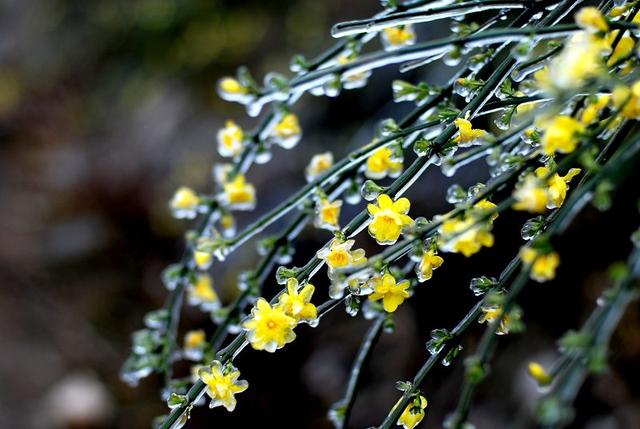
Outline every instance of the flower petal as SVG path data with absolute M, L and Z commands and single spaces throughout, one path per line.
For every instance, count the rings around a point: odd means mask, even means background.
M 393 205 L 393 200 L 386 194 L 382 194 L 378 196 L 377 200 L 378 204 L 381 209 L 391 208 Z
M 410 207 L 410 202 L 408 198 L 403 197 L 394 202 L 392 206 L 392 210 L 397 213 L 405 214 L 409 211 Z

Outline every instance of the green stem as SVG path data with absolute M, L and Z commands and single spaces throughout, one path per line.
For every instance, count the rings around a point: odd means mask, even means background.
M 424 9 L 392 13 L 380 17 L 376 17 L 362 20 L 356 20 L 339 23 L 334 26 L 331 31 L 332 36 L 337 38 L 357 34 L 377 32 L 386 28 L 391 27 L 410 24 L 430 22 L 449 18 L 455 16 L 457 17 L 480 12 L 497 9 L 503 10 L 512 9 L 520 9 L 529 7 L 532 2 L 522 1 L 517 2 L 504 0 L 493 0 L 477 1 L 478 0 Z
M 375 318 L 367 332 L 359 349 L 351 369 L 345 395 L 336 405 L 339 405 L 338 413 L 341 413 L 334 422 L 337 429 L 342 429 L 348 427 L 349 418 L 355 402 L 356 396 L 361 380 L 361 372 L 363 367 L 367 365 L 374 347 L 382 331 L 386 314 L 382 313 Z
M 448 346 L 443 348 L 429 357 L 415 375 L 412 381 L 412 388 L 404 392 L 400 400 L 391 410 L 377 429 L 390 429 L 397 421 L 401 414 L 409 403 L 412 397 L 419 389 L 419 387 L 438 361 L 441 360 L 452 347 Z M 449 344 L 460 338 L 466 331 L 478 318 L 482 313 L 482 307 L 484 303 L 484 298 L 475 304 L 450 332 Z M 519 267 L 521 263 L 518 255 L 507 266 L 501 274 L 498 282 L 488 293 L 501 290 L 506 286 L 507 282 Z
M 636 248 L 630 255 L 627 263 L 631 271 L 613 287 L 612 294 L 608 296 L 605 305 L 596 307 L 580 332 L 591 337 L 589 344 L 571 354 L 571 358 L 557 373 L 552 390 L 543 401 L 557 401 L 560 407 L 566 409 L 573 403 L 588 373 L 588 356 L 593 353 L 597 353 L 608 346 L 612 335 L 621 318 L 630 302 L 638 298 L 638 286 L 640 255 L 640 251 Z M 561 413 L 559 419 L 550 422 L 540 421 L 550 429 L 557 428 L 569 422 L 572 413 Z
M 313 88 L 321 86 L 331 79 L 336 75 L 347 74 L 356 74 L 389 65 L 409 61 L 413 61 L 432 56 L 442 52 L 446 52 L 456 45 L 471 48 L 485 44 L 520 41 L 534 37 L 539 40 L 565 36 L 580 30 L 579 26 L 572 24 L 565 24 L 549 27 L 533 27 L 496 29 L 461 37 L 451 37 L 408 46 L 392 51 L 383 51 L 365 55 L 350 63 L 323 68 L 295 78 L 290 81 L 290 93 L 305 92 Z M 268 98 L 275 95 L 267 91 L 263 97 Z

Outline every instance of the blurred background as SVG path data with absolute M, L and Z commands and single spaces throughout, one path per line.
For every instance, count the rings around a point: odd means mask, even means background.
M 72 1 L 68 0 L 0 0 L 0 347 L 0 427 L 37 428 L 145 428 L 167 408 L 159 398 L 160 380 L 152 375 L 135 390 L 118 380 L 118 370 L 130 351 L 130 333 L 141 327 L 144 314 L 162 305 L 167 293 L 160 280 L 161 269 L 181 256 L 185 224 L 171 219 L 166 203 L 176 187 L 184 184 L 204 192 L 211 190 L 211 165 L 221 160 L 215 151 L 215 133 L 229 117 L 248 129 L 256 123 L 238 105 L 224 103 L 213 93 L 216 80 L 246 64 L 258 79 L 269 71 L 287 72 L 290 57 L 298 52 L 312 57 L 331 45 L 329 26 L 339 21 L 370 16 L 380 9 L 376 0 L 293 0 L 289 1 L 147 0 Z M 637 185 L 618 190 L 612 210 L 604 214 L 589 208 L 557 242 L 563 261 L 557 280 L 543 285 L 531 284 L 521 299 L 527 333 L 504 338 L 491 375 L 480 391 L 470 419 L 480 428 L 533 428 L 532 411 L 539 393 L 524 373 L 528 360 L 553 361 L 555 339 L 568 329 L 578 327 L 591 310 L 599 293 L 609 285 L 606 270 L 610 263 L 625 258 L 631 247 L 628 236 L 638 223 Z M 240 427 L 329 428 L 325 410 L 342 396 L 348 369 L 369 322 L 337 309 L 316 330 L 300 327 L 297 341 L 275 355 L 246 351 L 236 361 L 251 388 L 240 396 L 237 411 L 195 409 L 189 427 Z M 469 260 L 453 255 L 397 314 L 397 331 L 383 337 L 365 374 L 363 388 L 352 416 L 352 428 L 378 424 L 397 398 L 394 381 L 410 379 L 427 355 L 424 345 L 432 328 L 453 326 L 476 301 L 467 286 L 470 279 L 480 275 L 497 276 L 521 244 L 518 231 L 527 216 L 507 213 L 496 222 L 497 246 Z M 399 75 L 395 69 L 377 71 L 366 89 L 348 92 L 335 99 L 304 97 L 296 106 L 306 136 L 292 152 L 275 149 L 272 163 L 253 167 L 247 178 L 258 186 L 258 209 L 239 218 L 240 225 L 274 206 L 304 183 L 303 168 L 313 154 L 331 149 L 337 157 L 370 140 L 377 120 L 388 117 L 400 118 L 408 106 L 390 104 L 390 81 Z M 640 308 L 632 304 L 614 337 L 610 371 L 588 381 L 578 400 L 578 417 L 572 428 L 607 429 L 640 427 Z M 456 401 L 462 373 L 460 361 L 448 369 L 437 369 L 423 387 L 431 404 L 422 427 L 437 429 Z M 448 209 L 443 197 L 451 181 L 434 168 L 411 190 L 412 214 L 430 216 Z M 247 245 L 225 264 L 215 265 L 213 273 L 219 294 L 227 301 L 235 294 L 235 275 L 259 261 L 252 245 Z M 293 265 L 302 265 L 331 235 L 309 228 L 300 236 Z M 466 187 L 488 177 L 484 163 L 477 163 L 453 178 Z M 206 315 L 187 307 L 180 330 L 205 326 L 209 333 L 214 328 Z M 418 74 L 431 82 L 443 82 L 452 70 L 436 63 Z M 444 36 L 448 23 L 418 28 L 419 39 Z M 482 330 L 478 326 L 464 341 L 466 351 L 473 350 Z M 264 294 L 275 293 L 275 281 L 270 281 Z M 363 238 L 361 245 L 373 252 L 372 242 Z M 360 206 L 344 210 L 344 220 Z M 318 290 L 327 284 L 318 275 Z

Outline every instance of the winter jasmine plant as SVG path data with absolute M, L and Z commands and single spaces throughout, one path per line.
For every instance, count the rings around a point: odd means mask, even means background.
M 476 389 L 487 375 L 500 336 L 521 333 L 528 316 L 516 305 L 523 288 L 552 280 L 562 268 L 562 255 L 553 248 L 554 240 L 591 200 L 596 205 L 606 192 L 627 180 L 626 172 L 640 160 L 640 45 L 640 2 L 632 1 L 585 2 L 572 0 L 505 1 L 497 0 L 422 1 L 382 0 L 383 10 L 372 18 L 337 24 L 332 31 L 339 43 L 313 61 L 297 55 L 291 63 L 291 77 L 271 73 L 260 86 L 244 67 L 233 77 L 222 78 L 216 87 L 221 98 L 244 105 L 251 117 L 263 115 L 253 130 L 242 129 L 230 118 L 217 133 L 217 151 L 230 162 L 215 166 L 214 191 L 203 193 L 181 186 L 168 202 L 175 218 L 200 221 L 188 235 L 184 257 L 163 274 L 169 293 L 166 306 L 147 315 L 144 328 L 133 334 L 133 350 L 121 373 L 130 385 L 155 372 L 165 376 L 164 396 L 170 408 L 156 426 L 165 429 L 187 425 L 191 409 L 205 403 L 231 411 L 251 390 L 232 361 L 248 348 L 274 353 L 296 339 L 298 324 L 319 325 L 324 314 L 344 306 L 351 316 L 366 313 L 372 322 L 354 362 L 344 395 L 327 413 L 336 428 L 347 428 L 362 368 L 384 329 L 393 325 L 393 314 L 442 270 L 453 253 L 470 259 L 502 239 L 493 232 L 501 213 L 514 209 L 535 215 L 521 227 L 525 245 L 513 250 L 513 260 L 496 279 L 488 275 L 472 279 L 471 290 L 478 300 L 456 325 L 432 331 L 422 365 L 411 381 L 397 383 L 401 393 L 378 428 L 419 426 L 437 392 L 423 391 L 424 382 L 440 361 L 446 366 L 466 354 L 464 379 L 459 400 L 443 424 L 446 429 L 470 428 L 469 414 Z M 254 209 L 261 199 L 251 181 L 251 166 L 305 143 L 294 104 L 304 93 L 330 97 L 365 86 L 370 75 L 380 68 L 398 66 L 403 70 L 427 67 L 436 60 L 451 66 L 449 84 L 439 87 L 429 82 L 389 81 L 394 101 L 414 106 L 407 117 L 383 120 L 373 140 L 339 160 L 330 152 L 316 154 L 299 172 L 308 184 L 249 225 L 236 226 L 234 211 Z M 538 407 L 538 423 L 551 429 L 571 422 L 571 407 L 582 381 L 595 366 L 587 364 L 594 351 L 605 351 L 615 326 L 626 306 L 637 297 L 640 268 L 639 232 L 634 233 L 635 247 L 614 285 L 583 327 L 560 338 L 560 360 L 551 369 L 531 361 L 527 373 L 547 391 Z M 438 168 L 448 177 L 480 158 L 487 159 L 489 179 L 468 189 L 454 184 L 446 194 L 453 208 L 445 213 L 419 213 L 404 194 L 409 188 L 427 189 L 429 185 L 419 180 L 426 170 Z M 291 220 L 279 236 L 259 241 L 263 259 L 255 269 L 238 275 L 238 296 L 231 302 L 221 302 L 214 282 L 217 264 L 283 217 Z M 272 267 L 286 260 L 305 224 L 334 233 L 303 267 L 279 266 L 273 278 Z M 211 314 L 216 327 L 210 337 L 201 328 L 177 337 L 184 295 L 187 303 Z M 452 33 L 424 41 L 419 27 L 438 20 L 453 20 Z M 462 350 L 461 338 L 480 323 L 485 331 L 475 350 Z M 314 295 L 313 277 L 327 276 L 330 299 L 321 303 Z M 174 378 L 172 368 L 179 358 L 193 362 L 194 373 L 186 379 Z M 361 245 L 366 233 L 377 243 L 377 251 L 366 255 Z M 268 297 L 261 286 L 275 280 L 283 289 Z M 348 220 L 343 214 L 345 204 L 355 205 L 360 211 Z M 496 125 L 483 130 L 480 119 L 489 114 Z

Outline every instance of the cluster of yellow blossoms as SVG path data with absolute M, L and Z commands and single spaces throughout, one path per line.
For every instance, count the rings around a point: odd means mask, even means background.
M 541 140 L 542 148 L 545 154 L 550 155 L 557 153 L 561 153 L 565 154 L 573 152 L 576 148 L 580 140 L 580 136 L 585 130 L 585 125 L 570 116 L 560 115 L 555 117 L 551 120 L 540 123 L 539 127 L 543 129 L 544 133 Z
M 537 213 L 561 207 L 566 198 L 570 181 L 582 171 L 573 167 L 563 177 L 552 170 L 554 156 L 574 152 L 603 111 L 610 106 L 621 110 L 622 117 L 640 119 L 640 81 L 630 86 L 618 85 L 611 94 L 598 95 L 587 100 L 578 119 L 564 114 L 536 119 L 534 132 L 540 131 L 540 152 L 550 159 L 549 164 L 521 177 L 513 193 L 513 209 Z M 612 44 L 621 30 L 609 31 L 609 24 L 597 8 L 583 8 L 576 16 L 576 21 L 583 30 L 570 37 L 564 48 L 546 67 L 535 74 L 538 88 L 555 95 L 572 91 L 583 86 L 604 73 L 606 65 L 613 66 L 631 55 L 636 43 L 627 30 L 612 50 Z M 258 299 L 249 317 L 241 324 L 253 349 L 274 352 L 297 338 L 294 330 L 300 322 L 313 323 L 318 317 L 317 308 L 311 301 L 315 288 L 310 284 L 299 285 L 298 280 L 289 278 L 286 289 L 273 304 L 262 298 Z M 428 281 L 444 261 L 437 251 L 460 253 L 467 257 L 495 244 L 491 226 L 497 217 L 497 205 L 484 198 L 459 216 L 444 215 L 436 237 L 428 248 L 422 250 L 416 260 L 415 272 L 419 282 Z M 414 221 L 408 214 L 411 204 L 407 198 L 392 199 L 388 194 L 382 194 L 366 208 L 370 216 L 367 232 L 381 245 L 393 245 Z M 248 383 L 239 379 L 240 372 L 229 363 L 214 361 L 211 366 L 199 369 L 199 376 L 206 385 L 211 407 L 223 406 L 231 412 L 236 406 L 235 394 L 246 390 Z M 386 270 L 363 281 L 370 289 L 368 301 L 380 302 L 385 312 L 392 313 L 410 297 L 411 281 L 399 280 Z M 327 266 L 332 281 L 340 270 L 365 266 L 367 260 L 364 249 L 352 249 L 356 241 L 336 238 L 316 254 Z M 225 210 L 251 210 L 256 206 L 255 188 L 240 174 L 230 176 L 227 171 L 219 182 L 222 189 L 217 200 Z M 519 256 L 534 281 L 544 282 L 554 278 L 560 261 L 558 253 L 528 246 L 521 248 Z M 391 147 L 380 147 L 369 156 L 363 168 L 365 177 L 372 179 L 396 178 L 403 172 L 403 159 Z M 302 134 L 297 115 L 286 112 L 272 126 L 267 141 L 287 149 L 294 147 L 300 140 Z M 248 138 L 236 123 L 229 120 L 217 135 L 220 156 L 237 158 L 245 151 Z M 188 290 L 188 302 L 205 310 L 215 310 L 220 304 L 210 276 L 200 272 Z M 177 218 L 194 218 L 208 200 L 187 187 L 177 190 L 169 204 Z M 315 203 L 315 227 L 338 231 L 342 200 L 331 200 L 321 192 Z M 519 318 L 518 311 L 506 314 L 500 304 L 482 306 L 479 323 L 498 323 L 497 334 L 507 335 Z M 384 47 L 390 51 L 415 43 L 416 37 L 411 24 L 383 29 L 380 33 Z M 472 145 L 488 135 L 487 131 L 474 128 L 468 118 L 456 118 L 454 122 L 458 130 L 452 142 L 462 147 Z M 251 86 L 236 79 L 226 78 L 219 82 L 218 89 L 224 99 L 244 102 L 253 97 Z M 412 429 L 424 419 L 427 401 L 424 396 L 418 395 L 404 410 L 397 423 L 407 429 Z M 323 176 L 334 164 L 333 154 L 327 152 L 314 156 L 305 171 L 306 181 L 312 182 Z M 201 358 L 207 342 L 204 330 L 189 331 L 184 338 L 184 355 L 195 360 Z M 552 378 L 540 364 L 531 361 L 527 371 L 541 386 L 549 384 Z M 206 252 L 194 251 L 194 262 L 199 270 L 210 268 L 212 256 Z M 366 83 L 367 74 L 342 77 L 353 87 Z M 338 57 L 335 63 L 345 65 L 357 58 L 354 53 Z M 231 229 L 234 219 L 226 214 L 220 218 Z M 534 105 L 527 104 L 520 113 Z M 640 18 L 634 18 L 633 23 L 640 23 Z
M 229 211 L 236 210 L 254 210 L 256 203 L 256 188 L 248 182 L 243 174 L 234 174 L 232 164 L 217 165 L 214 171 L 214 177 L 221 189 L 215 199 L 219 204 L 219 220 L 223 235 L 228 237 L 235 232 L 235 220 Z M 297 116 L 292 113 L 284 113 L 272 127 L 266 142 L 276 144 L 288 149 L 296 145 L 301 138 L 302 133 Z M 217 135 L 218 149 L 220 156 L 238 158 L 245 152 L 247 137 L 242 129 L 233 120 L 228 120 L 223 128 L 219 130 Z M 170 207 L 175 217 L 192 219 L 209 204 L 209 200 L 200 196 L 194 191 L 187 187 L 181 187 L 175 193 L 170 202 Z M 249 89 L 234 78 L 224 78 L 219 83 L 219 91 L 225 100 L 238 101 L 249 94 Z M 194 254 L 194 263 L 198 269 L 205 270 L 210 267 L 212 260 L 212 254 L 197 250 Z M 319 175 L 320 171 L 330 167 L 333 161 L 332 155 L 324 155 L 316 161 L 317 165 L 314 172 L 310 170 L 308 174 Z
M 488 219 L 482 220 L 487 214 L 497 210 L 497 205 L 485 199 L 476 203 L 471 210 L 467 211 L 464 215 L 452 218 L 445 218 L 442 223 L 439 229 L 440 239 L 438 246 L 442 251 L 457 253 L 461 253 L 465 256 L 468 257 L 480 251 L 482 247 L 492 247 L 494 243 L 494 239 L 491 229 L 493 221 L 497 218 L 498 214 L 496 213 L 491 214 Z
M 257 350 L 264 350 L 272 353 L 294 340 L 296 336 L 293 330 L 300 322 L 312 323 L 317 317 L 317 308 L 310 302 L 315 289 L 314 285 L 306 284 L 300 291 L 298 282 L 294 277 L 287 280 L 287 292 L 281 294 L 277 302 L 273 306 L 263 298 L 259 298 L 252 310 L 250 316 L 242 325 L 253 348 Z
M 559 208 L 564 202 L 569 188 L 568 183 L 577 175 L 582 171 L 578 168 L 573 168 L 569 170 L 565 176 L 561 176 L 557 173 L 550 174 L 550 169 L 547 167 L 538 167 L 533 174 L 526 175 L 517 186 L 513 194 L 515 201 L 513 208 L 516 210 L 528 211 L 532 213 L 542 213 L 547 209 Z
M 640 81 L 637 81 L 629 87 L 621 85 L 615 87 L 612 93 L 612 102 L 615 107 L 621 109 L 621 115 L 626 118 L 631 119 L 640 119 Z
M 541 89 L 554 93 L 573 90 L 581 87 L 589 80 L 597 77 L 605 71 L 604 55 L 611 55 L 607 65 L 613 65 L 620 59 L 625 57 L 630 53 L 629 42 L 625 40 L 617 46 L 612 56 L 612 43 L 616 39 L 619 29 L 608 33 L 609 26 L 606 20 L 597 8 L 587 7 L 581 9 L 575 16 L 576 22 L 584 31 L 577 32 L 567 41 L 563 50 L 551 60 L 548 66 L 537 72 L 535 77 Z

